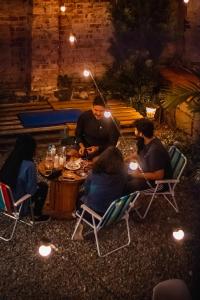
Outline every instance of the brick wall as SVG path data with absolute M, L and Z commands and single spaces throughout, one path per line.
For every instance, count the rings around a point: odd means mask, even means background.
M 29 57 L 30 49 L 30 22 L 31 8 L 27 2 L 22 0 L 14 0 L 12 1 L 1 1 L 0 6 L 0 91 L 5 90 L 9 91 L 11 89 L 24 89 L 28 87 L 30 80 L 30 55 Z
M 61 13 L 59 7 L 60 0 L 14 0 L 12 1 L 1 1 L 0 18 L 0 83 L 1 89 L 25 90 L 29 88 L 33 91 L 40 92 L 51 91 L 56 88 L 58 74 L 67 74 L 77 78 L 82 78 L 82 71 L 85 67 L 89 67 L 95 76 L 99 76 L 104 72 L 105 68 L 104 64 L 108 64 L 112 61 L 108 52 L 109 40 L 112 35 L 112 26 L 109 17 L 108 6 L 110 1 L 80 0 L 72 0 L 64 1 L 67 9 L 65 13 Z M 77 44 L 73 47 L 69 44 L 68 37 L 70 33 L 75 33 L 77 40 Z
M 185 32 L 185 58 L 186 62 L 189 61 L 195 63 L 200 63 L 200 12 L 200 1 L 198 0 L 190 0 L 188 4 L 187 3 L 187 8 L 186 19 L 189 23 L 190 28 L 187 28 Z

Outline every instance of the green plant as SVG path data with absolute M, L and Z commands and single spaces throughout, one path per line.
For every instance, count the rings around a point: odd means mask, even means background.
M 111 14 L 114 31 L 114 36 L 111 40 L 110 52 L 113 58 L 113 62 L 112 66 L 108 66 L 105 74 L 99 83 L 99 84 L 103 91 L 126 100 L 130 97 L 134 99 L 134 103 L 141 104 L 144 99 L 148 99 L 152 100 L 159 86 L 159 72 L 156 62 L 158 59 L 162 50 L 164 42 L 167 38 L 168 30 L 167 24 L 169 17 L 169 0 L 122 0 L 120 1 L 116 1 L 111 7 Z
M 198 83 L 190 82 L 190 83 L 183 85 L 178 85 L 174 87 L 171 89 L 167 89 L 166 92 L 166 96 L 162 103 L 163 108 L 170 110 L 171 109 L 175 108 L 182 103 L 186 103 L 191 112 L 200 112 L 200 83 Z

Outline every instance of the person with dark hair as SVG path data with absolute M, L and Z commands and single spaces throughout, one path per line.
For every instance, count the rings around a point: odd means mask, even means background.
M 126 168 L 121 151 L 117 148 L 113 146 L 109 146 L 105 151 L 101 153 L 97 159 L 93 164 L 92 171 L 88 176 L 84 184 L 84 193 L 78 202 L 77 209 L 80 210 L 80 206 L 84 203 L 93 210 L 97 213 L 102 216 L 106 211 L 112 202 L 114 200 L 124 195 L 124 191 L 126 184 L 128 174 L 127 173 Z M 82 239 L 82 231 L 83 227 L 81 224 L 74 239 Z M 84 215 L 86 218 L 88 217 Z
M 47 194 L 48 188 L 47 184 L 43 182 L 37 183 L 37 173 L 36 168 L 34 164 L 33 159 L 36 149 L 36 142 L 31 135 L 26 134 L 18 135 L 14 148 L 8 157 L 0 171 L 0 180 L 11 188 L 15 201 L 21 197 L 26 194 L 32 194 L 32 201 L 34 204 L 34 217 L 36 222 L 47 221 L 50 217 L 46 215 L 42 215 L 42 211 Z M 26 215 L 28 211 L 28 208 L 23 207 L 22 214 Z
M 135 134 L 137 141 L 137 152 L 132 154 L 128 159 L 129 160 L 133 159 L 138 161 L 140 167 L 132 173 L 127 185 L 130 192 L 136 190 L 143 190 L 155 186 L 155 180 L 167 179 L 171 178 L 172 174 L 170 159 L 169 155 L 167 151 L 160 140 L 154 136 L 154 126 L 153 122 L 148 119 L 143 118 L 135 121 L 134 125 L 135 127 Z
M 82 113 L 77 122 L 76 132 L 75 133 L 76 137 L 76 141 L 79 147 L 79 154 L 83 156 L 87 155 L 91 158 L 98 155 L 102 152 L 108 147 L 112 145 L 115 146 L 117 142 L 120 135 L 118 127 L 116 121 L 111 118 L 105 118 L 104 115 L 106 104 L 104 100 L 100 96 L 96 96 L 94 99 L 92 109 Z

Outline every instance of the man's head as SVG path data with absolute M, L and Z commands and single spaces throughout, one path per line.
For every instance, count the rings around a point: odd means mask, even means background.
M 154 126 L 153 122 L 148 119 L 144 118 L 140 119 L 139 119 L 134 122 L 135 132 L 135 134 L 137 137 L 141 137 L 152 138 L 154 133 Z
M 96 96 L 93 101 L 93 106 L 92 111 L 96 119 L 99 120 L 103 118 L 105 110 L 106 103 L 105 102 L 100 96 Z

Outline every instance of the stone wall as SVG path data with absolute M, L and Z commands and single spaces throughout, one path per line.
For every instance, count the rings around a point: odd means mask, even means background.
M 63 1 L 55 0 L 12 0 L 8 1 L 1 1 L 0 16 L 0 89 L 27 90 L 38 92 L 52 91 L 56 88 L 57 82 L 57 76 L 60 74 L 66 74 L 80 79 L 82 76 L 82 72 L 85 67 L 90 68 L 95 76 L 99 76 L 105 71 L 105 65 L 111 63 L 111 57 L 108 52 L 109 40 L 112 35 L 112 26 L 109 16 L 108 6 L 110 5 L 110 1 L 80 0 L 72 0 L 64 1 L 66 6 L 66 12 L 61 13 L 59 5 Z M 70 33 L 75 34 L 77 39 L 76 46 L 71 46 L 68 39 Z

